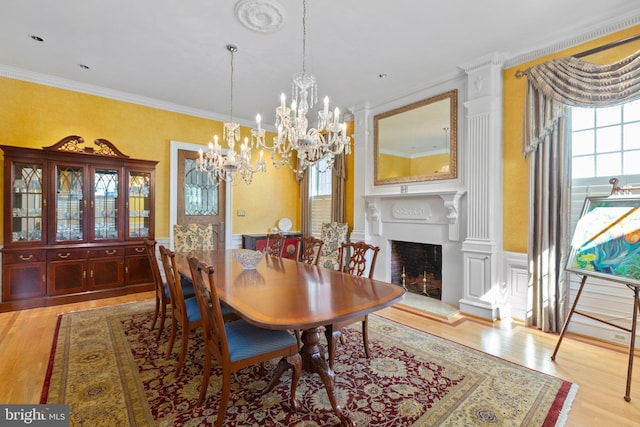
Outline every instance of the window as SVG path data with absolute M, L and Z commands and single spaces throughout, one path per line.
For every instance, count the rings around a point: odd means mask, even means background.
M 332 175 L 330 170 L 323 172 L 319 172 L 326 170 L 326 159 L 322 159 L 318 163 L 309 168 L 310 175 L 309 184 L 310 185 L 309 194 L 311 206 L 311 232 L 314 237 L 321 238 L 322 223 L 327 223 L 331 221 L 332 187 Z
M 592 196 L 609 195 L 611 188 L 608 180 L 613 177 L 620 178 L 620 186 L 627 185 L 637 186 L 640 181 L 640 101 L 634 101 L 625 104 L 599 108 L 571 108 L 570 135 L 572 158 L 571 218 L 573 230 L 581 212 L 586 197 Z
M 572 178 L 612 177 L 640 174 L 640 101 L 604 108 L 572 108 L 571 112 L 572 118 L 571 122 L 572 132 L 571 140 L 572 152 Z

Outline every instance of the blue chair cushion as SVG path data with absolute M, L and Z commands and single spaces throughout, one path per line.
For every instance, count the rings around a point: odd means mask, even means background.
M 192 281 L 187 279 L 185 280 L 181 280 L 181 284 L 184 297 L 186 298 L 191 297 L 195 295 L 195 292 Z M 170 300 L 170 295 L 169 291 L 168 286 L 165 282 L 163 285 L 165 296 L 166 298 Z
M 197 301 L 195 296 L 184 300 L 186 310 L 187 318 L 190 323 L 192 322 L 201 321 L 201 315 Z
M 189 317 L 189 306 L 187 305 L 187 301 L 194 300 L 188 304 L 194 305 L 196 311 L 198 312 L 197 319 L 200 321 L 201 317 L 195 296 L 189 297 L 187 299 L 187 295 L 184 291 L 185 289 L 183 286 L 183 295 L 185 295 L 185 305 L 187 308 L 187 314 Z M 221 311 L 223 316 L 234 314 L 233 310 L 227 306 L 221 303 Z M 168 286 L 165 282 L 164 287 L 164 291 L 167 298 L 170 299 L 169 294 Z M 193 284 L 191 284 L 191 290 L 193 295 L 194 290 L 193 288 Z
M 244 320 L 239 320 L 225 323 L 225 327 L 229 349 L 231 361 L 241 360 L 265 353 L 294 345 L 298 345 L 296 339 L 290 332 L 283 330 L 272 330 L 260 328 L 250 324 Z
M 195 295 L 195 292 L 193 283 L 191 279 L 186 277 L 182 277 L 181 282 L 182 292 L 185 297 L 185 298 L 190 297 Z
M 229 315 L 234 314 L 234 312 L 232 309 L 225 305 L 221 303 L 221 312 L 223 317 Z

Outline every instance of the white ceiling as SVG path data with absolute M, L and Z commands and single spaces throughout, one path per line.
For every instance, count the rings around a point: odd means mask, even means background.
M 302 0 L 251 0 L 259 8 L 262 3 L 278 3 L 284 11 L 282 29 L 272 33 L 262 33 L 248 29 L 237 19 L 235 11 L 238 0 L 3 0 L 0 10 L 0 74 L 83 89 L 91 93 L 107 93 L 114 97 L 149 104 L 165 105 L 207 116 L 228 118 L 230 110 L 230 55 L 225 46 L 230 43 L 239 46 L 235 58 L 234 118 L 246 123 L 260 113 L 266 126 L 272 122 L 281 91 L 290 96 L 291 76 L 302 69 Z M 507 0 L 450 0 L 446 1 L 418 0 L 308 0 L 307 41 L 307 70 L 318 78 L 318 99 L 329 95 L 332 105 L 342 109 L 365 102 L 374 107 L 420 90 L 457 75 L 461 65 L 496 52 L 507 58 L 514 58 L 615 22 L 631 22 L 640 15 L 640 2 L 636 0 L 541 0 L 530 2 Z M 43 38 L 43 42 L 33 41 L 33 35 Z M 82 69 L 79 64 L 86 64 L 90 69 Z

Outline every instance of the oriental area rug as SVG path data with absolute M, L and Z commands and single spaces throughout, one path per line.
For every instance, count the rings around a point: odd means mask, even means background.
M 361 333 L 354 328 L 345 330 L 345 343 L 338 345 L 335 369 L 336 388 L 340 405 L 358 426 L 562 426 L 578 387 L 574 384 L 509 362 L 374 315 L 370 315 L 370 334 L 371 360 L 364 357 Z M 203 366 L 202 336 L 198 330 L 191 332 L 187 358 L 181 375 L 175 379 L 174 370 L 180 346 L 179 335 L 169 361 L 164 358 L 169 332 L 167 326 L 158 343 L 155 331 L 149 330 L 153 314 L 153 301 L 109 307 L 60 315 L 49 366 L 40 402 L 69 404 L 71 426 L 211 426 L 216 419 L 221 382 L 219 368 L 214 366 L 204 404 L 196 407 Z M 339 425 L 339 420 L 333 413 L 326 393 L 318 376 L 303 372 L 296 394 L 303 407 L 296 413 L 289 408 L 290 373 L 285 374 L 274 390 L 256 400 L 247 399 L 251 390 L 260 390 L 266 385 L 275 366 L 275 361 L 262 367 L 250 367 L 232 375 L 231 397 L 223 426 L 285 426 L 308 427 Z

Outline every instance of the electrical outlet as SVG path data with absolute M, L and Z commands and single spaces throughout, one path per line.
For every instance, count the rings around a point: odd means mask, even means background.
M 629 334 L 625 333 L 617 332 L 613 332 L 612 335 L 612 339 L 617 342 L 624 343 L 626 343 L 625 344 L 629 342 Z
M 243 210 L 237 210 L 237 216 L 245 216 L 245 211 Z

